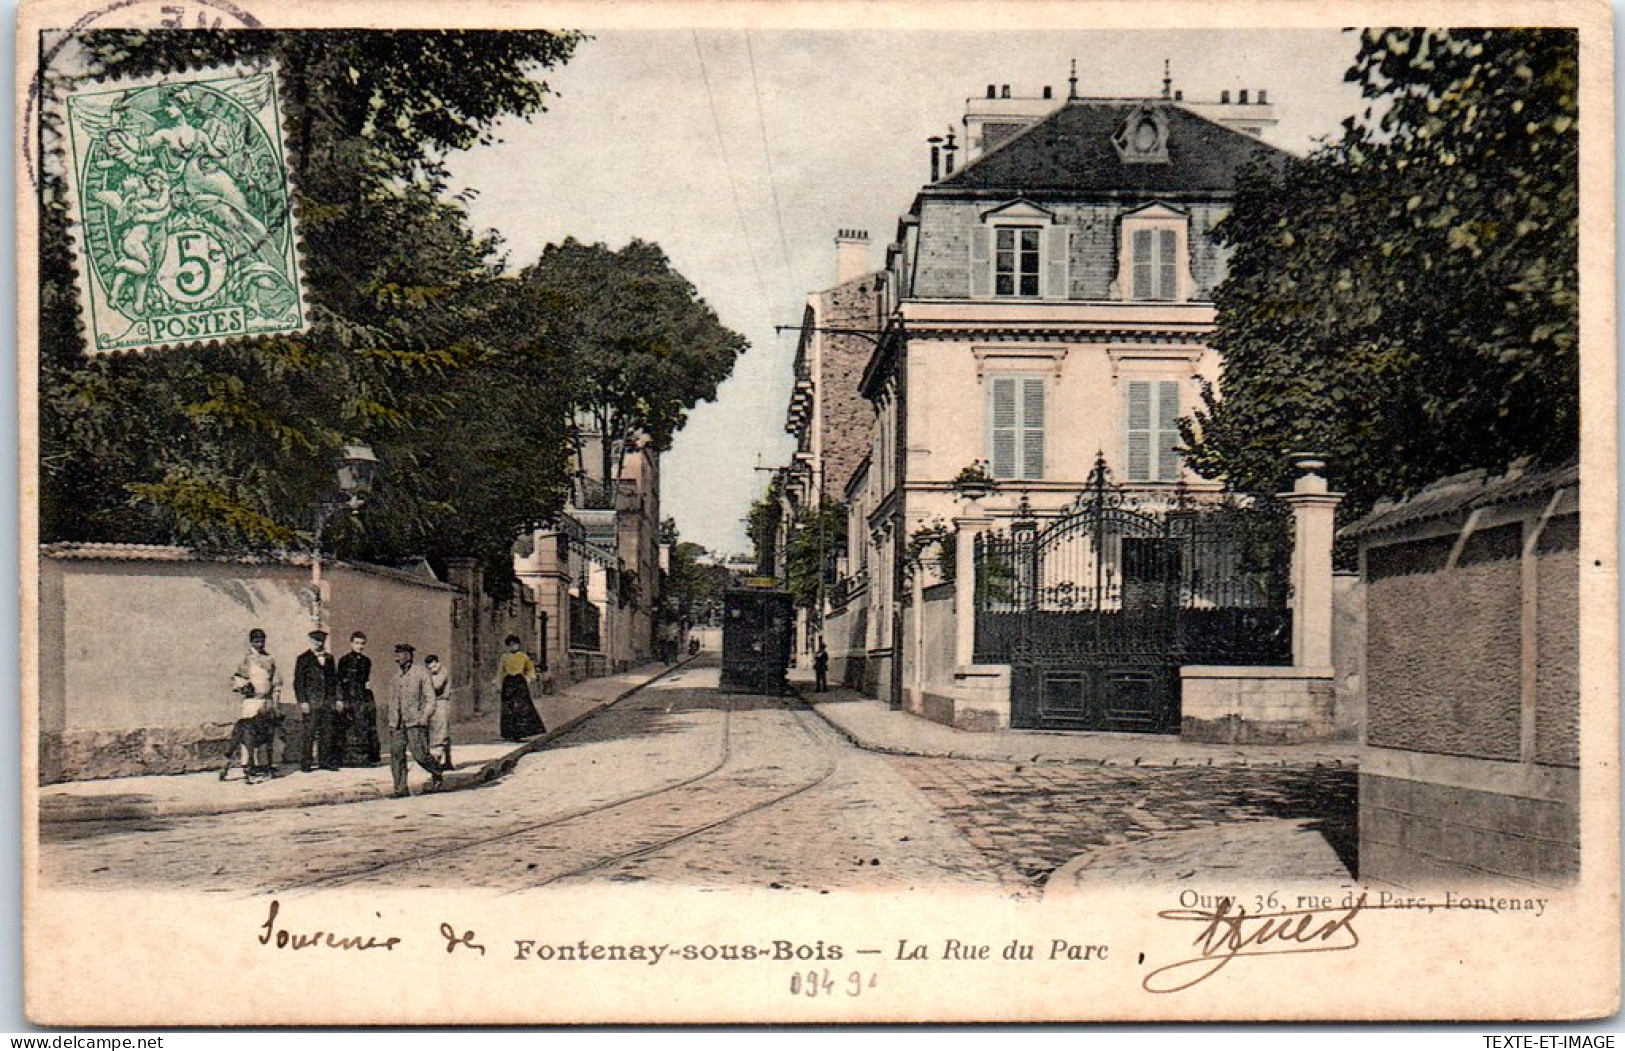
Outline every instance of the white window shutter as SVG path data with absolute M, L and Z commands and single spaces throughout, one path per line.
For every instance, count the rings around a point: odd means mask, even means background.
M 1069 255 L 1070 231 L 1068 227 L 1052 225 L 1043 232 L 1043 243 L 1045 263 L 1045 296 L 1054 299 L 1069 299 Z
M 1010 478 L 1016 475 L 1018 429 L 1017 420 L 1016 379 L 1007 377 L 993 379 L 990 385 L 991 447 L 991 460 L 992 472 L 995 478 Z
M 1158 255 L 1158 286 L 1157 299 L 1174 300 L 1178 298 L 1176 254 L 1177 236 L 1173 230 L 1164 229 L 1157 232 L 1159 250 Z
M 1025 479 L 1040 479 L 1044 477 L 1044 460 L 1045 384 L 1042 378 L 1024 378 L 1022 382 L 1022 410 L 1021 414 L 1022 450 L 1021 477 Z
M 1145 381 L 1128 381 L 1127 386 L 1126 437 L 1127 451 L 1127 472 L 1129 481 L 1151 481 L 1152 413 L 1152 383 Z
M 1133 231 L 1132 262 L 1133 269 L 1131 298 L 1138 299 L 1153 298 L 1155 294 L 1152 287 L 1153 273 L 1153 252 L 1152 231 L 1146 230 Z
M 992 295 L 992 272 L 991 247 L 992 229 L 983 225 L 973 226 L 970 249 L 970 294 L 972 298 L 985 298 Z
M 1157 479 L 1163 481 L 1178 481 L 1181 471 L 1181 458 L 1178 452 L 1180 438 L 1178 429 L 1179 407 L 1179 385 L 1177 381 L 1159 381 L 1157 404 Z

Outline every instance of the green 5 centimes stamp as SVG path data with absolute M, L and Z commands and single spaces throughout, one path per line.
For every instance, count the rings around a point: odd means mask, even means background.
M 274 67 L 248 73 L 219 69 L 161 82 L 87 88 L 69 95 L 70 189 L 76 214 L 80 292 L 92 353 L 137 350 L 301 332 L 307 324 Z

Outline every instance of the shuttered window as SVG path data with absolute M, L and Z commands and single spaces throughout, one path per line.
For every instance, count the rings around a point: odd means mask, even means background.
M 1034 297 L 1040 295 L 1040 241 L 1042 230 L 1032 227 L 1003 227 L 995 229 L 994 275 L 994 295 L 1002 297 L 1013 296 Z
M 970 294 L 972 298 L 1069 298 L 1070 231 L 1064 226 L 1001 226 L 981 225 L 972 230 L 970 253 Z
M 1132 253 L 1133 275 L 1133 298 L 1140 300 L 1175 300 L 1178 296 L 1177 273 L 1177 233 L 1169 229 L 1139 229 L 1133 231 Z
M 1178 481 L 1181 473 L 1181 457 L 1178 453 L 1179 381 L 1149 381 L 1131 380 L 1126 385 L 1126 425 L 1127 475 L 1130 482 Z
M 989 381 L 989 460 L 994 477 L 1000 479 L 1042 479 L 1044 471 L 1045 384 L 1041 377 L 999 376 Z

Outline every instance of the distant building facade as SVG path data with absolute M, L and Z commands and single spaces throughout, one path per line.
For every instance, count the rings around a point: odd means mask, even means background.
M 842 229 L 836 239 L 836 284 L 807 298 L 794 366 L 795 381 L 787 414 L 785 430 L 796 438 L 796 449 L 782 475 L 782 504 L 777 548 L 780 576 L 784 553 L 793 532 L 819 507 L 845 503 L 845 487 L 868 452 L 873 412 L 860 390 L 861 377 L 886 321 L 885 274 L 869 270 L 867 231 Z M 809 662 L 834 595 L 822 595 L 815 607 L 798 610 L 794 653 L 799 663 Z M 832 535 L 823 555 L 832 572 L 846 563 L 848 548 Z
M 656 651 L 655 625 L 660 579 L 659 453 L 645 441 L 631 440 L 603 455 L 604 438 L 582 421 L 581 450 L 567 505 L 556 522 L 521 538 L 515 549 L 514 573 L 535 598 L 543 643 L 538 658 L 546 680 L 553 688 L 586 678 L 615 674 L 653 659 Z

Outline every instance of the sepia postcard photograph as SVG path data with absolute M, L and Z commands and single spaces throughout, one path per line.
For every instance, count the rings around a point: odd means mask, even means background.
M 906 3 L 26 0 L 18 12 L 15 75 L 25 1013 L 36 1027 L 132 1027 L 1588 1020 L 1618 1011 L 1620 956 L 1613 13 L 1605 3 Z

